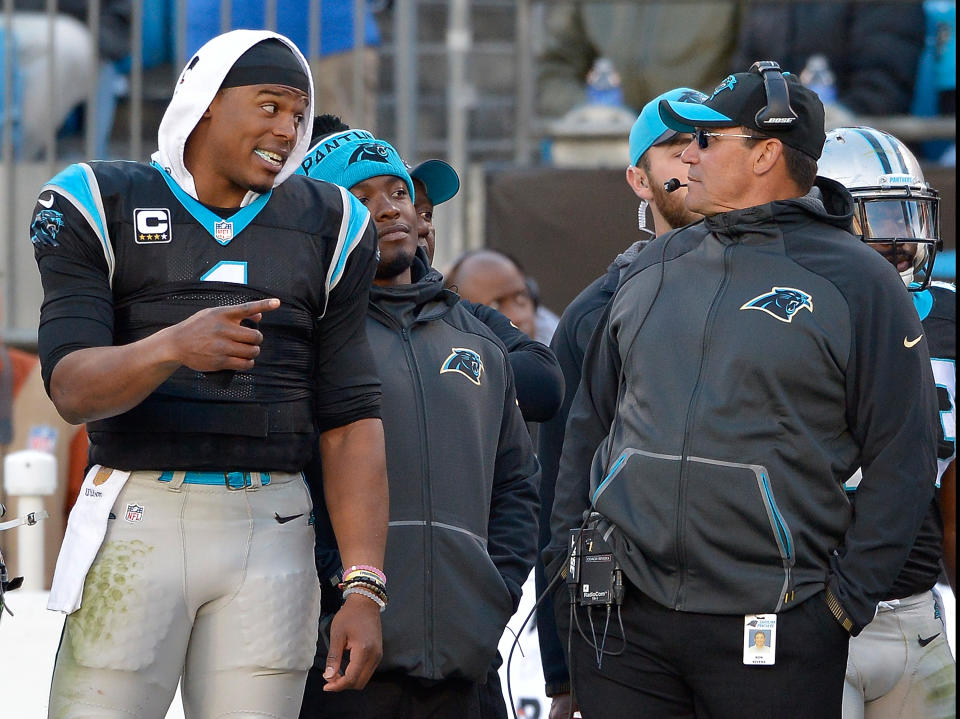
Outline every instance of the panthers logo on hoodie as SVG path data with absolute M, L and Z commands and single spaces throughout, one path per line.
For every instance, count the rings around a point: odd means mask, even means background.
M 479 354 L 474 350 L 466 348 L 452 348 L 452 353 L 449 355 L 441 366 L 440 373 L 454 372 L 462 375 L 478 386 L 481 384 L 481 377 L 483 372 L 484 366 Z
M 808 293 L 794 288 L 782 287 L 773 287 L 770 292 L 761 295 L 749 300 L 741 306 L 740 310 L 752 309 L 761 310 L 782 322 L 791 323 L 796 313 L 803 309 L 813 312 L 813 305 L 812 298 Z

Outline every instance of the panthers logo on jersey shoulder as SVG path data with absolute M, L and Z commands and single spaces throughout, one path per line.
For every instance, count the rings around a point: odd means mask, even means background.
M 56 240 L 57 235 L 64 225 L 63 216 L 61 212 L 51 209 L 41 209 L 37 214 L 31 224 L 31 242 L 36 245 L 55 247 L 60 245 Z
M 758 296 L 748 301 L 739 308 L 743 310 L 751 309 L 763 311 L 780 321 L 787 323 L 791 323 L 795 315 L 802 309 L 806 309 L 812 313 L 814 309 L 811 295 L 801 290 L 787 287 L 773 287 L 770 292 Z
M 481 357 L 476 351 L 468 348 L 452 348 L 452 352 L 443 363 L 440 370 L 440 374 L 450 372 L 459 373 L 477 385 L 481 385 L 481 379 L 484 367 Z

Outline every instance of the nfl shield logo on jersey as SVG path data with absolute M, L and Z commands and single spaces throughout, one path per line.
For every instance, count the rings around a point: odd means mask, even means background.
M 216 222 L 214 226 L 215 233 L 214 234 L 216 240 L 221 241 L 228 241 L 232 239 L 233 235 L 233 223 L 225 220 L 220 222 Z
M 143 507 L 137 504 L 128 504 L 126 508 L 125 519 L 128 522 L 138 522 L 142 520 L 143 512 Z

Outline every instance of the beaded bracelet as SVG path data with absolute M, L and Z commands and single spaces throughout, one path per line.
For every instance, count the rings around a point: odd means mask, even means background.
M 367 597 L 376 603 L 379 607 L 380 612 L 383 612 L 386 606 L 386 602 L 371 592 L 363 588 L 354 586 L 346 589 L 343 593 L 344 599 L 351 594 L 358 594 Z
M 389 598 L 386 589 L 377 581 L 366 578 L 356 578 L 338 585 L 340 589 L 345 591 L 353 587 L 362 588 L 375 594 L 386 602 Z
M 355 577 L 366 577 L 371 579 L 382 585 L 386 586 L 386 582 L 382 574 L 383 573 L 376 573 L 360 569 L 355 569 L 345 573 L 343 576 L 343 582 Z
M 357 584 L 373 587 L 379 591 L 386 593 L 386 587 L 378 580 L 371 577 L 363 576 L 353 576 L 344 580 L 339 584 L 339 588 L 344 589 L 350 586 Z
M 341 580 L 341 584 L 348 584 L 354 582 L 364 582 L 381 588 L 386 589 L 386 585 L 373 575 L 365 574 L 352 573 Z
M 371 572 L 377 576 L 383 584 L 386 584 L 387 580 L 383 571 L 376 567 L 369 565 L 362 564 L 360 565 L 352 565 L 347 569 L 345 574 L 348 574 L 354 571 L 363 570 Z

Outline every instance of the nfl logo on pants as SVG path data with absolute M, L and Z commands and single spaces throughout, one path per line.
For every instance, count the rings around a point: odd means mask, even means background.
M 126 508 L 125 519 L 128 522 L 138 522 L 142 520 L 143 512 L 143 507 L 137 504 L 128 504 Z

